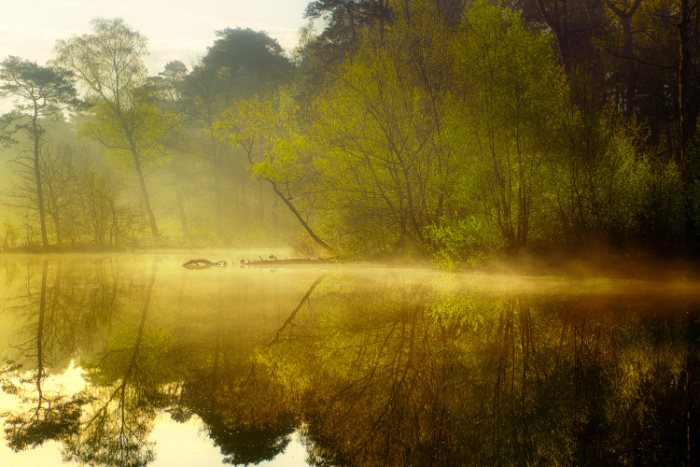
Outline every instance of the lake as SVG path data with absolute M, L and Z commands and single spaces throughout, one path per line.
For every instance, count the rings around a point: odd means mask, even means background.
M 192 253 L 128 254 L 109 256 L 0 256 L 0 466 L 190 466 L 231 465 L 326 466 L 433 465 L 686 465 L 700 457 L 700 286 L 691 280 L 634 280 L 610 277 L 578 277 L 451 274 L 424 269 L 332 265 L 262 268 L 235 264 L 241 253 L 208 253 L 210 260 L 228 260 L 228 266 L 191 271 L 181 266 Z

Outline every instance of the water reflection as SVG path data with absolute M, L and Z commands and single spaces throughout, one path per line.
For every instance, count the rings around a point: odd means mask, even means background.
M 91 465 L 142 466 L 154 460 L 153 443 L 147 440 L 152 429 L 161 390 L 169 381 L 171 377 L 166 356 L 169 338 L 167 330 L 146 328 L 147 317 L 150 309 L 152 293 L 158 270 L 158 262 L 153 260 L 150 276 L 145 289 L 140 313 L 127 319 L 110 332 L 105 348 L 96 359 L 85 362 L 88 382 L 92 383 L 86 393 L 90 402 L 84 409 L 80 431 L 65 440 L 65 458 Z
M 3 379 L 3 390 L 20 398 L 27 403 L 23 409 L 12 413 L 4 425 L 8 444 L 15 452 L 42 445 L 46 440 L 56 440 L 77 433 L 79 426 L 80 407 L 84 402 L 82 398 L 66 399 L 60 392 L 54 393 L 44 390 L 46 375 L 45 371 L 47 355 L 52 355 L 57 344 L 57 337 L 62 330 L 59 324 L 60 316 L 56 309 L 56 294 L 47 292 L 47 282 L 48 260 L 42 260 L 41 283 L 38 299 L 38 313 L 27 317 L 29 323 L 26 328 L 28 339 L 17 346 L 17 350 L 27 361 L 20 377 L 7 379 Z M 24 365 L 9 360 L 2 375 L 19 374 Z M 59 280 L 51 290 L 56 291 Z
M 15 452 L 37 449 L 49 440 L 59 442 L 64 459 L 76 465 L 138 466 L 152 464 L 157 452 L 153 434 L 166 415 L 173 423 L 198 423 L 219 451 L 221 464 L 251 464 L 279 460 L 294 438 L 301 435 L 309 465 L 687 465 L 698 459 L 698 423 L 700 332 L 700 299 L 692 296 L 591 294 L 575 295 L 495 291 L 469 286 L 459 277 L 443 282 L 439 275 L 279 269 L 276 274 L 240 268 L 183 269 L 178 259 L 117 257 L 85 260 L 3 259 L 0 268 L 4 285 L 0 315 L 11 316 L 20 330 L 2 352 L 1 387 L 16 402 L 3 408 L 5 444 Z M 51 382 L 80 360 L 84 381 L 76 386 Z

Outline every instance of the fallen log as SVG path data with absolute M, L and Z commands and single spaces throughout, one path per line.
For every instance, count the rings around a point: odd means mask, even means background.
M 222 260 L 214 262 L 204 259 L 195 259 L 185 262 L 182 266 L 188 269 L 197 270 L 207 269 L 214 266 L 221 267 L 226 267 L 227 262 Z
M 318 265 L 330 264 L 327 260 L 319 259 L 275 259 L 271 260 L 265 260 L 241 261 L 239 265 L 243 266 L 269 268 L 291 267 L 295 266 Z

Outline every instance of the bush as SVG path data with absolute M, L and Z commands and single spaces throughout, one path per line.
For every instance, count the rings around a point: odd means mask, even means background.
M 440 225 L 430 225 L 425 228 L 425 235 L 432 244 L 435 251 L 434 256 L 435 260 L 434 264 L 438 267 L 450 270 L 457 268 L 461 262 L 466 262 L 471 266 L 491 257 L 504 247 L 504 241 L 497 228 L 487 219 L 472 215 L 465 218 L 450 220 L 446 218 L 441 219 Z

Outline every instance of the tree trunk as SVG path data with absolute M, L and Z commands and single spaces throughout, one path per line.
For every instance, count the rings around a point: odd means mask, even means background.
M 613 13 L 618 17 L 623 29 L 623 41 L 624 39 L 623 57 L 627 62 L 625 65 L 625 83 L 624 98 L 625 106 L 623 110 L 624 114 L 627 118 L 631 118 L 633 114 L 633 107 L 632 102 L 636 94 L 636 76 L 634 72 L 633 51 L 633 40 L 631 24 L 634 15 L 641 4 L 641 0 L 635 0 L 629 11 L 626 12 L 617 7 L 613 2 L 607 0 L 606 3 Z
M 117 234 L 118 230 L 117 221 L 116 209 L 114 199 L 109 200 L 110 207 L 110 211 L 112 219 L 111 218 L 110 233 L 110 246 L 111 246 L 117 243 Z
M 680 155 L 680 164 L 683 187 L 686 191 L 694 182 L 696 178 L 694 167 L 688 160 L 688 148 L 696 130 L 698 111 L 698 106 L 695 102 L 697 93 L 693 88 L 693 53 L 695 49 L 693 45 L 697 26 L 697 12 L 695 22 L 691 21 L 689 0 L 680 0 L 680 20 L 678 24 L 680 48 L 679 81 L 679 105 Z M 693 213 L 694 209 L 693 202 L 686 193 L 684 227 L 686 239 L 690 240 L 695 238 L 697 227 Z
M 37 201 L 39 213 L 42 242 L 42 246 L 45 248 L 49 246 L 46 225 L 44 205 L 42 185 L 41 185 L 40 162 L 40 130 L 37 125 L 38 114 L 35 112 L 32 123 L 33 127 L 34 159 L 34 170 L 37 193 Z
M 689 0 L 680 0 L 680 20 L 678 24 L 680 48 L 679 81 L 679 102 L 680 124 L 680 164 L 684 182 L 687 182 L 687 146 L 693 135 L 695 128 L 697 117 L 693 111 L 693 105 L 691 88 L 692 58 L 692 45 L 693 33 L 691 25 L 690 14 Z
M 538 8 L 545 22 L 554 34 L 556 40 L 561 62 L 567 76 L 568 76 L 571 68 L 568 47 L 568 27 L 567 22 L 568 20 L 567 13 L 568 15 L 567 0 L 562 0 L 561 8 L 554 8 L 554 13 L 559 15 L 556 18 L 551 15 L 544 4 L 544 0 L 537 0 Z
M 212 165 L 214 173 L 215 201 L 215 218 L 216 232 L 220 241 L 224 234 L 223 223 L 224 216 L 223 209 L 223 201 L 222 170 L 223 168 L 221 158 L 217 149 L 217 142 L 213 133 L 213 131 L 210 131 L 210 145 L 212 153 Z M 210 117 L 208 123 L 213 120 Z M 213 122 L 208 125 L 211 127 Z
M 636 96 L 636 75 L 634 69 L 634 62 L 629 58 L 628 58 L 625 68 L 626 77 L 625 94 L 625 103 L 624 114 L 627 118 L 631 118 L 634 112 L 633 100 Z M 622 20 L 624 35 L 624 53 L 626 57 L 631 57 L 633 56 L 633 47 L 631 27 L 631 18 L 625 17 L 620 19 Z
M 153 239 L 157 242 L 160 237 L 154 215 L 151 207 L 150 200 L 140 163 L 140 159 L 138 153 L 132 149 L 132 151 L 134 166 L 138 176 L 139 183 L 148 217 Z
M 314 241 L 324 248 L 333 253 L 333 248 L 318 237 L 301 215 L 291 202 L 291 200 L 285 197 L 279 189 L 276 184 L 273 180 L 266 179 L 272 186 L 274 191 L 282 200 L 289 209 L 295 216 L 302 226 L 309 234 Z
M 175 188 L 176 196 L 176 200 L 179 218 L 180 218 L 181 228 L 183 236 L 187 238 L 190 234 L 189 232 L 189 228 L 185 211 L 183 197 L 181 188 L 179 186 Z

